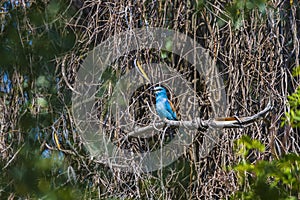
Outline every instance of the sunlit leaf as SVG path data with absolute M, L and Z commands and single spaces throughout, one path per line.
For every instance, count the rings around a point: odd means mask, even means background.
M 42 107 L 43 108 L 47 108 L 48 106 L 48 102 L 45 98 L 39 97 L 38 96 L 37 101 L 38 106 Z

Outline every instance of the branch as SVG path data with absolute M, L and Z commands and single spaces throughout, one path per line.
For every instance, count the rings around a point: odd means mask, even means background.
M 197 118 L 193 120 L 189 121 L 182 121 L 164 120 L 163 122 L 155 123 L 145 127 L 140 128 L 142 127 L 137 128 L 133 131 L 128 133 L 125 137 L 121 138 L 114 142 L 118 142 L 128 138 L 129 137 L 136 136 L 136 137 L 146 132 L 152 131 L 154 130 L 158 130 L 162 128 L 167 124 L 172 126 L 183 127 L 188 129 L 209 128 L 209 127 L 214 128 L 242 128 L 249 124 L 255 120 L 269 112 L 272 108 L 272 104 L 270 99 L 266 107 L 261 111 L 251 116 L 238 118 L 240 117 L 219 118 L 204 120 Z

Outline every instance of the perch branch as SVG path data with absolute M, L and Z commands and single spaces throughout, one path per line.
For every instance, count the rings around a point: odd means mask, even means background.
M 200 118 L 195 118 L 194 120 L 188 121 L 179 121 L 165 120 L 162 122 L 154 123 L 150 125 L 145 127 L 141 127 L 137 128 L 133 131 L 128 133 L 125 137 L 121 138 L 115 142 L 121 141 L 128 138 L 129 137 L 135 136 L 136 137 L 143 133 L 163 128 L 166 124 L 179 127 L 183 127 L 188 129 L 209 128 L 209 127 L 214 128 L 242 128 L 249 124 L 260 117 L 264 115 L 272 109 L 272 104 L 270 99 L 266 107 L 261 111 L 251 116 L 243 117 L 240 118 L 236 117 L 217 118 L 213 119 L 203 120 Z

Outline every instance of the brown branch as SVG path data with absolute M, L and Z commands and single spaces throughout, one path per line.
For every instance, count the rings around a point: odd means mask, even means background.
M 246 126 L 260 117 L 264 115 L 272 109 L 272 104 L 270 99 L 266 107 L 261 111 L 251 116 L 238 118 L 239 117 L 220 118 L 204 120 L 197 118 L 193 120 L 189 121 L 180 121 L 164 120 L 164 122 L 154 123 L 148 126 L 140 128 L 140 127 L 131 132 L 130 132 L 124 137 L 114 142 L 118 142 L 133 136 L 137 137 L 142 134 L 149 131 L 158 130 L 164 127 L 165 127 L 166 124 L 179 127 L 184 127 L 188 129 L 209 128 L 209 127 L 214 128 L 241 128 L 246 127 Z
M 7 168 L 16 157 L 23 148 L 25 145 L 26 144 L 22 144 L 22 145 L 12 157 L 6 164 L 2 169 L 3 170 Z

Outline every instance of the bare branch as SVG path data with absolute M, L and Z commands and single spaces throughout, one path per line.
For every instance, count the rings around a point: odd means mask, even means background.
M 162 122 L 154 123 L 150 125 L 145 127 L 139 128 L 129 133 L 124 137 L 116 141 L 118 142 L 133 136 L 138 136 L 143 133 L 163 128 L 166 124 L 179 127 L 184 127 L 188 129 L 209 128 L 209 127 L 216 128 L 242 128 L 249 124 L 260 117 L 264 115 L 272 109 L 272 104 L 270 99 L 267 105 L 263 110 L 258 113 L 251 116 L 238 118 L 239 117 L 219 118 L 213 119 L 203 120 L 199 118 L 189 121 L 180 121 L 164 120 L 164 122 Z

